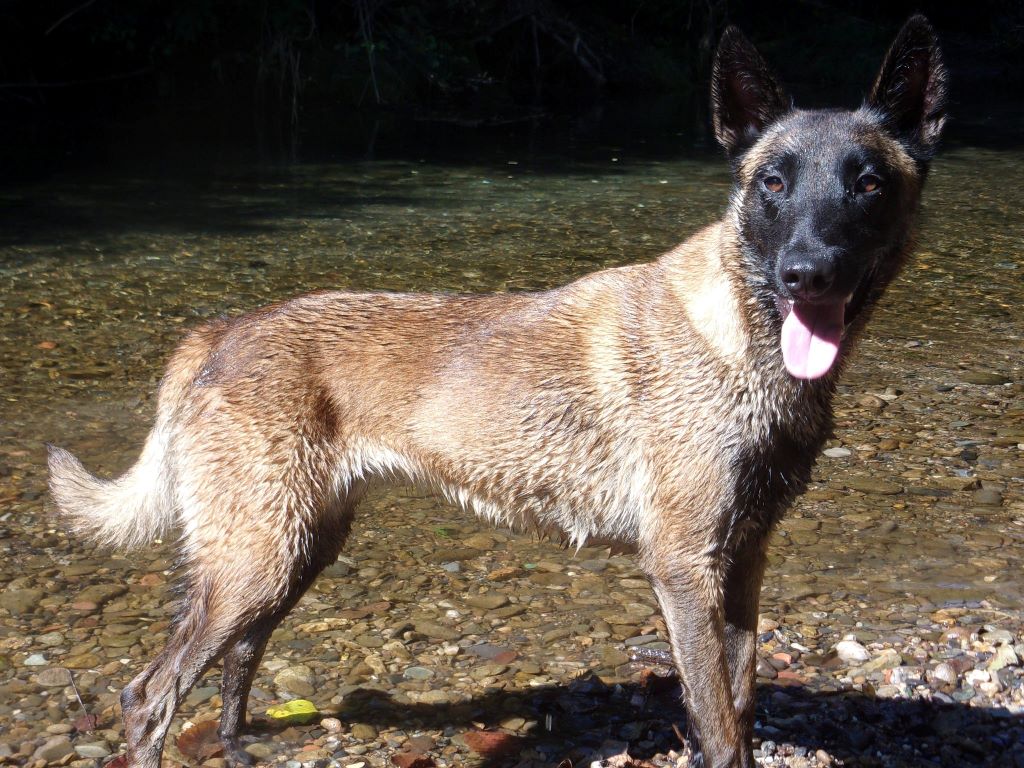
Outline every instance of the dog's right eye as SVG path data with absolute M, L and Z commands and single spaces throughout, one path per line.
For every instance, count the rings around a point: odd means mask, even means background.
M 773 175 L 765 178 L 763 182 L 764 187 L 770 192 L 775 193 L 779 193 L 783 191 L 785 187 L 783 180 L 777 176 Z

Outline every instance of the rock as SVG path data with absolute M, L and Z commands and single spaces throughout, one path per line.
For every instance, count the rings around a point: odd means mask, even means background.
M 308 666 L 300 664 L 282 669 L 273 679 L 275 686 L 302 697 L 311 697 L 315 691 L 315 677 L 312 671 Z
M 533 571 L 530 575 L 530 581 L 538 586 L 551 587 L 566 587 L 572 583 L 572 579 L 564 574 L 555 572 L 551 572 Z
M 193 688 L 186 698 L 186 702 L 192 706 L 196 706 L 206 702 L 219 693 L 219 688 L 216 686 L 204 686 Z
M 71 684 L 71 674 L 68 669 L 61 667 L 51 667 L 42 671 L 35 677 L 39 685 L 46 687 L 58 687 L 62 688 Z
M 876 672 L 897 667 L 902 664 L 902 657 L 895 649 L 885 649 L 877 656 L 871 659 L 858 668 L 856 672 L 866 675 Z
M 756 674 L 758 678 L 773 680 L 777 678 L 779 672 L 769 662 L 759 656 L 756 663 Z
M 0 608 L 7 610 L 13 616 L 18 616 L 35 611 L 44 594 L 42 589 L 30 588 L 32 589 L 8 589 L 0 594 Z
M 124 594 L 128 591 L 127 586 L 116 584 L 97 584 L 86 587 L 76 597 L 76 602 L 84 602 L 93 603 L 100 607 L 111 600 Z
M 49 739 L 32 753 L 32 757 L 37 760 L 42 760 L 49 763 L 56 762 L 69 755 L 74 754 L 75 750 L 69 738 L 63 734 Z
M 448 562 L 459 562 L 475 558 L 480 556 L 480 550 L 468 548 L 447 548 L 435 550 L 432 555 L 432 560 L 435 562 L 447 563 Z
M 463 636 L 462 632 L 454 628 L 427 621 L 421 621 L 414 624 L 415 631 L 430 638 L 438 640 L 454 641 L 459 639 Z
M 987 627 L 983 632 L 982 637 L 985 642 L 995 645 L 1002 644 L 1012 645 L 1016 638 L 1014 634 L 1005 629 L 997 627 Z
M 36 643 L 45 647 L 53 647 L 61 645 L 64 641 L 64 636 L 58 632 L 49 632 L 36 637 Z
M 950 476 L 934 476 L 928 481 L 932 484 L 943 490 L 956 491 L 972 490 L 978 487 L 979 483 L 978 479 L 974 477 L 962 477 L 954 475 Z
M 844 639 L 835 646 L 836 653 L 841 660 L 848 665 L 856 665 L 868 661 L 871 657 L 870 653 L 865 647 L 855 640 L 851 639 Z
M 70 669 L 76 670 L 93 669 L 100 667 L 105 662 L 96 654 L 90 652 L 67 657 L 63 659 L 64 666 Z
M 844 482 L 844 486 L 848 489 L 865 493 L 870 493 L 884 495 L 895 495 L 901 493 L 903 490 L 902 486 L 869 476 L 855 476 L 847 478 Z
M 970 384 L 981 385 L 1002 385 L 1010 383 L 1012 380 L 1004 374 L 992 371 L 966 371 L 961 374 L 962 381 Z
M 99 759 L 109 756 L 111 754 L 111 750 L 107 744 L 103 742 L 95 742 L 75 745 L 74 750 L 79 756 L 84 758 Z
M 992 489 L 982 488 L 975 491 L 973 495 L 973 503 L 984 506 L 1001 506 L 1003 502 L 1003 497 L 1000 492 Z
M 996 647 L 995 653 L 988 663 L 987 669 L 994 672 L 1009 666 L 1014 666 L 1019 665 L 1020 661 L 1012 646 L 1005 644 L 1001 644 Z
M 956 670 L 949 663 L 943 662 L 938 664 L 932 672 L 932 677 L 939 682 L 952 685 L 956 683 L 958 678 Z
M 410 666 L 404 670 L 402 674 L 406 679 L 417 680 L 426 680 L 430 679 L 435 675 L 432 669 L 420 666 Z
M 47 660 L 43 654 L 38 653 L 29 655 L 25 660 L 23 665 L 27 666 L 42 666 L 48 664 Z
M 521 569 L 512 567 L 505 567 L 495 569 L 489 572 L 486 577 L 488 580 L 501 582 L 510 580 L 511 579 L 524 574 Z
M 445 690 L 432 690 L 422 693 L 419 698 L 419 701 L 424 704 L 434 705 L 439 704 L 447 704 L 450 700 L 450 696 Z
M 646 635 L 641 635 L 628 638 L 623 643 L 628 647 L 632 647 L 646 645 L 650 643 L 658 641 L 658 636 L 654 634 L 648 634 Z
M 886 401 L 877 395 L 869 394 L 864 394 L 857 398 L 857 404 L 866 409 L 875 411 L 883 409 L 886 405 Z
M 337 718 L 332 717 L 322 718 L 319 724 L 327 733 L 338 733 L 342 730 L 343 726 L 342 722 Z
M 830 458 L 842 458 L 849 457 L 852 453 L 849 449 L 841 447 L 832 447 L 823 451 L 824 455 Z
M 484 533 L 478 533 L 467 537 L 462 540 L 462 544 L 473 549 L 484 550 L 490 550 L 494 548 L 495 542 L 493 537 Z
M 261 742 L 257 742 L 244 747 L 244 751 L 261 762 L 265 762 L 274 756 L 275 752 L 273 748 L 269 745 Z
M 360 741 L 371 741 L 377 738 L 378 734 L 377 730 L 373 725 L 362 723 L 356 723 L 351 726 L 350 732 L 352 737 Z
M 489 611 L 494 610 L 508 604 L 509 600 L 507 595 L 495 593 L 488 593 L 479 595 L 472 595 L 465 598 L 466 604 L 474 608 L 485 611 Z
M 629 662 L 630 658 L 628 654 L 610 645 L 605 645 L 601 647 L 600 655 L 601 663 L 606 667 L 613 669 Z

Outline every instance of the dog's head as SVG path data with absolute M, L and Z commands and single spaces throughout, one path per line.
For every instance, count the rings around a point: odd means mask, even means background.
M 736 185 L 733 200 L 746 257 L 753 261 L 758 298 L 778 314 L 781 346 L 786 368 L 795 378 L 817 379 L 834 367 L 845 332 L 897 272 L 908 242 L 923 180 L 945 121 L 945 73 L 934 32 L 924 16 L 913 16 L 902 28 L 887 54 L 866 102 L 856 111 L 795 109 L 755 48 L 734 28 L 727 29 L 716 52 L 712 81 L 712 110 L 715 134 L 732 161 Z

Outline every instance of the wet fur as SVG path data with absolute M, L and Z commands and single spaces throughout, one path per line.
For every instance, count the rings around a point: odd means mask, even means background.
M 251 682 L 270 634 L 324 567 L 336 560 L 368 482 L 384 479 L 426 485 L 498 525 L 555 532 L 576 545 L 608 539 L 636 548 L 665 617 L 694 732 L 708 766 L 752 766 L 755 631 L 768 532 L 807 483 L 814 460 L 832 428 L 831 401 L 840 369 L 875 302 L 907 257 L 928 151 L 921 126 L 892 118 L 907 90 L 885 79 L 886 66 L 902 78 L 899 38 L 867 106 L 854 113 L 793 111 L 752 46 L 731 29 L 720 46 L 714 83 L 715 128 L 732 159 L 736 184 L 726 216 L 652 263 L 598 272 L 554 291 L 523 295 L 447 296 L 329 292 L 309 295 L 195 329 L 174 353 L 160 388 L 156 422 L 139 463 L 118 480 L 95 479 L 64 449 L 50 449 L 51 489 L 72 530 L 108 545 L 142 545 L 164 530 L 180 528 L 186 599 L 167 646 L 121 695 L 130 765 L 156 768 L 171 717 L 194 683 L 218 659 L 224 660 L 220 733 L 230 762 L 248 761 L 238 742 Z M 799 381 L 786 373 L 779 350 L 780 315 L 772 255 L 760 240 L 776 231 L 757 224 L 757 173 L 782 150 L 830 156 L 865 146 L 896 181 L 895 204 L 884 210 L 884 233 L 850 249 L 864 275 L 839 364 L 819 381 Z M 941 70 L 930 28 L 918 17 L 900 35 L 914 57 L 922 39 Z M 812 212 L 796 205 L 797 226 Z

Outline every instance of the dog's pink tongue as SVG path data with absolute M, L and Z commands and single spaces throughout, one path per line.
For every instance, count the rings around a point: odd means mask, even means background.
M 804 379 L 815 379 L 827 373 L 837 357 L 843 329 L 845 304 L 841 301 L 830 304 L 815 305 L 796 302 L 783 323 L 781 335 L 781 347 L 786 368 L 793 377 Z

